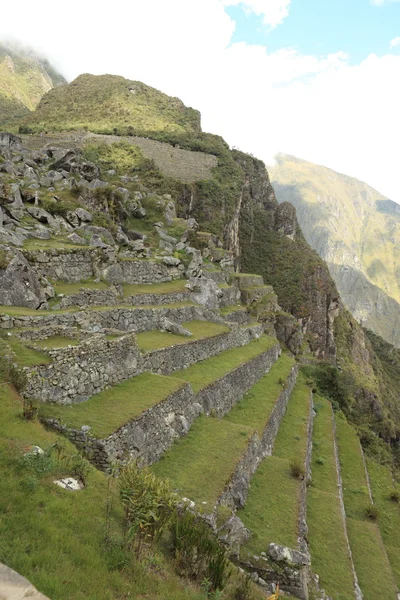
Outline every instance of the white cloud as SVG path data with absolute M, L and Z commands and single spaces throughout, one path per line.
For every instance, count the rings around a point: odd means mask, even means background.
M 39 47 L 54 60 L 70 79 L 83 72 L 120 74 L 128 78 L 140 80 L 169 94 L 180 97 L 188 105 L 201 110 L 204 130 L 220 134 L 230 143 L 267 161 L 277 152 L 287 152 L 362 179 L 389 197 L 400 202 L 400 185 L 398 179 L 398 164 L 400 129 L 398 110 L 400 103 L 400 57 L 393 53 L 380 57 L 372 54 L 358 65 L 350 65 L 347 57 L 342 51 L 323 57 L 304 55 L 289 47 L 270 54 L 265 47 L 231 42 L 235 24 L 225 12 L 220 0 L 114 0 L 111 6 L 108 0 L 69 0 L 68 10 L 58 13 L 52 0 L 19 0 L 2 6 L 0 35 L 11 35 Z
M 390 44 L 390 48 L 394 48 L 400 46 L 400 36 L 398 36 L 391 40 Z
M 370 3 L 374 6 L 382 6 L 385 4 L 397 2 L 399 2 L 400 0 L 371 0 Z
M 291 0 L 222 0 L 222 2 L 225 6 L 242 5 L 246 11 L 251 12 L 262 17 L 264 24 L 273 28 L 282 23 L 283 20 L 288 16 Z

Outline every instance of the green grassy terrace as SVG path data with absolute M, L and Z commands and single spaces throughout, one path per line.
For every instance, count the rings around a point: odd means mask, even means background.
M 146 294 L 167 294 L 188 291 L 185 287 L 186 279 L 180 279 L 169 282 L 153 284 L 144 284 L 140 285 L 132 284 L 126 284 L 123 286 L 124 292 L 124 297 Z M 53 284 L 57 295 L 61 294 L 66 295 L 77 294 L 81 289 L 100 290 L 106 290 L 110 287 L 107 283 L 102 281 L 96 282 L 93 280 L 85 280 L 87 281 L 69 283 L 63 282 L 57 282 Z
M 136 338 L 139 347 L 142 352 L 146 352 L 157 349 L 189 343 L 194 341 L 228 333 L 230 330 L 228 326 L 210 322 L 202 321 L 191 321 L 183 324 L 183 327 L 189 330 L 193 335 L 189 337 L 181 335 L 177 335 L 169 332 L 164 332 L 157 330 L 150 331 L 137 334 Z
M 156 550 L 152 562 L 134 562 L 132 552 L 125 551 L 122 544 L 123 524 L 117 491 L 111 487 L 111 507 L 108 524 L 106 520 L 108 479 L 101 473 L 92 468 L 87 475 L 87 488 L 75 494 L 54 486 L 53 480 L 59 477 L 71 475 L 71 465 L 78 456 L 74 447 L 65 439 L 60 440 L 53 432 L 47 431 L 38 423 L 21 419 L 22 399 L 4 382 L 0 387 L 0 482 L 0 560 L 26 577 L 43 593 L 50 598 L 60 600 L 104 600 L 128 598 L 151 598 L 155 600 L 204 600 L 204 593 L 176 577 L 171 564 Z M 47 450 L 57 442 L 61 443 L 63 448 L 59 459 L 56 451 L 49 452 L 49 457 L 36 463 L 25 463 L 21 458 L 33 444 Z M 107 526 L 109 541 L 105 541 Z
M 8 346 L 10 346 L 16 357 L 16 364 L 20 367 L 33 367 L 48 364 L 51 362 L 51 358 L 46 354 L 28 347 L 24 341 L 20 340 L 13 336 L 11 336 L 3 339 Z
M 348 600 L 353 598 L 353 578 L 345 534 L 338 493 L 334 446 L 333 417 L 331 405 L 326 399 L 319 397 L 314 397 L 316 416 L 314 420 L 313 437 L 312 472 L 312 483 L 307 492 L 307 522 L 309 529 L 309 544 L 312 560 L 312 570 L 320 576 L 321 587 L 336 600 Z
M 70 406 L 52 405 L 40 405 L 40 417 L 61 419 L 63 423 L 73 428 L 79 428 L 84 424 L 92 427 L 90 434 L 99 439 L 106 438 L 131 420 L 139 416 L 142 412 L 158 403 L 181 388 L 185 383 L 179 380 L 149 373 L 145 373 L 120 383 L 93 396 L 86 402 Z
M 232 410 L 230 414 L 222 419 L 203 417 L 197 419 L 186 437 L 178 440 L 153 468 L 160 477 L 168 478 L 181 495 L 189 498 L 194 501 L 201 507 L 211 509 L 229 481 L 252 436 L 257 430 L 259 434 L 267 423 L 277 399 L 282 389 L 281 378 L 287 377 L 294 362 L 289 357 L 283 356 L 271 369 Z
M 281 423 L 275 444 L 273 455 L 263 460 L 253 478 L 245 507 L 238 511 L 238 515 L 246 526 L 252 533 L 250 540 L 242 549 L 242 554 L 259 554 L 267 548 L 269 543 L 278 543 L 293 548 L 297 547 L 299 507 L 300 480 L 295 478 L 291 475 L 290 466 L 291 461 L 295 460 L 304 465 L 307 447 L 307 434 L 309 414 L 309 401 L 310 391 L 303 378 L 300 374 L 288 404 L 286 413 Z
M 77 338 L 73 338 L 61 336 L 51 336 L 41 340 L 36 340 L 32 343 L 41 348 L 51 349 L 67 347 L 68 346 L 75 346 L 84 341 Z
M 73 307 L 65 309 L 45 310 L 37 310 L 26 307 L 11 306 L 5 305 L 0 305 L 0 315 L 3 314 L 16 317 L 31 316 L 39 316 L 55 314 L 65 314 L 77 312 L 83 309 L 78 307 Z M 85 310 L 98 311 L 103 311 L 120 309 L 131 310 L 152 310 L 172 308 L 180 308 L 190 306 L 194 306 L 195 304 L 191 302 L 182 302 L 184 303 L 175 302 L 175 303 L 156 305 L 141 305 L 137 307 L 127 304 L 121 304 L 114 306 L 94 306 L 85 307 Z
M 173 373 L 171 376 L 187 381 L 191 384 L 195 392 L 197 392 L 206 387 L 236 368 L 247 362 L 271 348 L 277 344 L 277 339 L 264 335 L 258 339 L 251 342 L 245 346 L 232 349 L 221 353 L 215 357 L 210 358 L 195 364 L 183 370 Z
M 169 479 L 173 487 L 179 494 L 192 500 L 201 508 L 210 512 L 218 498 L 224 489 L 242 456 L 253 434 L 253 430 L 249 427 L 231 424 L 225 420 L 201 416 L 194 423 L 187 436 L 178 440 L 161 458 L 153 467 L 156 474 L 161 477 Z
M 364 600 L 375 600 L 379 598 L 395 599 L 397 592 L 396 584 L 382 540 L 378 524 L 369 520 L 365 513 L 365 509 L 370 505 L 365 471 L 358 437 L 356 432 L 347 422 L 343 416 L 338 415 L 336 419 L 339 454 L 343 484 L 343 493 L 347 519 L 347 529 L 359 584 L 364 595 Z
M 392 474 L 390 469 L 371 460 L 367 460 L 367 465 L 374 501 L 378 509 L 379 513 L 378 523 L 397 585 L 400 588 L 400 508 L 398 503 L 391 498 L 391 494 L 395 491 L 400 492 L 400 485 L 393 482 Z
M 239 305 L 234 305 L 230 306 L 223 308 L 220 309 L 220 314 L 221 316 L 225 316 L 230 314 L 233 312 L 243 311 L 247 311 L 247 309 L 245 306 Z

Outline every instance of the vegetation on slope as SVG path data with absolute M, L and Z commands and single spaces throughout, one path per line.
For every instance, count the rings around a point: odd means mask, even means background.
M 47 60 L 38 56 L 32 51 L 13 45 L 5 45 L 0 42 L 0 127 L 10 124 L 15 124 L 25 115 L 34 110 L 43 95 L 53 87 L 66 83 L 63 77 L 53 69 Z
M 320 576 L 320 585 L 329 595 L 337 600 L 347 600 L 353 596 L 353 579 L 345 535 L 338 493 L 334 448 L 333 429 L 333 413 L 330 403 L 322 397 L 314 396 L 314 402 L 316 413 L 313 428 L 312 482 L 307 491 L 307 522 L 309 530 L 308 538 L 312 561 L 312 570 Z

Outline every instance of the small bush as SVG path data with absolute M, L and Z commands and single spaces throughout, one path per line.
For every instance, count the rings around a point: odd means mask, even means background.
M 370 503 L 365 509 L 365 514 L 367 518 L 373 521 L 375 521 L 379 518 L 379 513 L 378 509 L 375 504 Z
M 57 464 L 55 458 L 52 456 L 51 448 L 42 453 L 35 452 L 31 452 L 23 456 L 19 461 L 20 466 L 25 469 L 33 473 L 38 476 L 46 474 L 51 472 L 55 470 Z
M 128 543 L 133 544 L 136 554 L 140 555 L 145 543 L 151 543 L 159 539 L 171 519 L 175 504 L 175 500 L 170 490 L 168 483 L 158 478 L 146 468 L 141 468 L 135 463 L 131 463 L 121 468 L 119 478 L 120 498 L 124 508 L 125 527 Z
M 305 475 L 304 467 L 298 459 L 293 459 L 290 463 L 290 471 L 292 476 L 297 479 L 303 479 Z
M 207 580 L 208 584 L 208 592 L 215 592 L 224 588 L 231 572 L 225 549 L 221 547 L 208 525 L 188 511 L 175 515 L 172 530 L 172 550 L 176 560 L 177 571 L 182 576 L 201 583 Z
M 234 592 L 234 597 L 233 595 L 234 600 L 253 600 L 254 597 L 252 591 L 251 580 L 249 576 L 243 573 L 239 584 L 236 588 Z
M 325 459 L 322 457 L 317 457 L 316 462 L 319 465 L 324 465 L 325 463 Z
M 390 494 L 389 498 L 390 498 L 391 501 L 396 503 L 400 503 L 400 491 L 398 490 L 393 490 Z

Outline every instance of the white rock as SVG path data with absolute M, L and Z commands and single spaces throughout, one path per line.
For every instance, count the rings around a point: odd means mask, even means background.
M 55 480 L 54 482 L 57 486 L 61 487 L 66 490 L 71 491 L 78 491 L 82 489 L 83 487 L 81 483 L 77 480 L 73 478 L 63 478 L 65 479 Z

